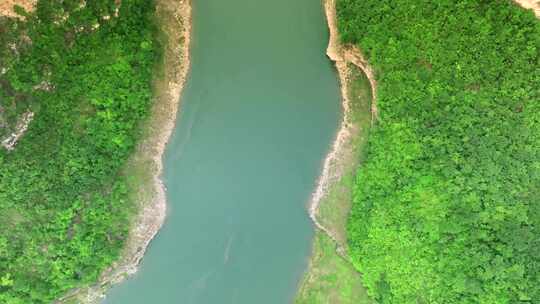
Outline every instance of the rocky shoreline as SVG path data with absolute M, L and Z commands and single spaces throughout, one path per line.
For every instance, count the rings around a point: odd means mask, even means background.
M 351 46 L 344 46 L 340 43 L 337 22 L 335 0 L 324 0 L 324 6 L 330 35 L 327 50 L 327 55 L 335 64 L 338 73 L 342 97 L 343 117 L 339 130 L 330 152 L 324 160 L 323 169 L 315 190 L 313 194 L 309 210 L 309 214 L 316 227 L 325 233 L 338 244 L 338 252 L 342 256 L 345 252 L 343 246 L 331 229 L 322 224 L 318 218 L 318 214 L 320 203 L 328 192 L 328 188 L 339 180 L 347 166 L 346 162 L 342 160 L 344 154 L 346 154 L 346 147 L 351 141 L 353 136 L 351 118 L 351 102 L 349 99 L 348 79 L 350 74 L 349 64 L 353 64 L 362 70 L 366 75 L 371 85 L 372 97 L 371 109 L 372 115 L 372 123 L 378 119 L 376 103 L 376 79 L 373 71 L 358 48 Z
M 339 79 L 343 112 L 343 118 L 331 149 L 324 161 L 323 169 L 309 207 L 309 214 L 317 229 L 313 242 L 313 246 L 308 268 L 300 284 L 295 303 L 300 304 L 325 303 L 372 303 L 362 283 L 360 275 L 351 263 L 347 250 L 346 223 L 352 202 L 352 189 L 355 173 L 361 162 L 361 156 L 368 137 L 370 127 L 377 119 L 377 108 L 375 103 L 376 91 L 376 82 L 373 71 L 367 63 L 357 47 L 341 45 L 339 38 L 336 14 L 336 0 L 325 0 L 323 3 L 330 35 L 326 55 L 334 62 Z

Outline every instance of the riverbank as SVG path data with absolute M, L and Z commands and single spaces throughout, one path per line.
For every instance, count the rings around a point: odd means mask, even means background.
M 120 260 L 114 263 L 109 269 L 104 272 L 96 285 L 86 288 L 76 289 L 56 302 L 58 303 L 99 303 L 103 297 L 105 291 L 113 285 L 117 284 L 136 272 L 139 265 L 149 244 L 158 232 L 164 221 L 166 214 L 166 205 L 165 188 L 161 179 L 163 169 L 162 158 L 166 146 L 175 124 L 181 94 L 187 75 L 190 64 L 189 53 L 191 26 L 191 0 L 185 0 L 181 1 L 157 0 L 156 17 L 160 34 L 159 40 L 163 49 L 161 60 L 154 72 L 155 76 L 153 83 L 154 99 L 151 116 L 145 124 L 143 138 L 121 174 L 129 179 L 130 199 L 136 203 L 136 215 L 132 222 L 132 227 Z
M 315 303 L 372 303 L 360 281 L 361 277 L 351 264 L 347 246 L 347 240 L 345 228 L 352 202 L 352 189 L 359 186 L 354 177 L 356 168 L 361 162 L 361 150 L 357 158 L 351 160 L 356 163 L 345 162 L 345 169 L 349 164 L 350 172 L 335 164 L 333 170 L 332 163 L 337 159 L 347 159 L 345 144 L 336 143 L 332 152 L 325 163 L 325 170 L 310 214 L 322 232 L 318 231 L 315 238 L 310 266 L 299 292 L 296 303 L 300 304 Z M 371 84 L 372 94 L 376 101 L 376 85 L 373 72 L 358 49 L 340 44 L 336 26 L 335 1 L 326 1 L 325 6 L 331 35 L 328 51 L 329 57 L 336 62 L 344 94 L 344 100 L 348 99 L 350 107 L 344 106 L 346 117 L 355 117 L 354 111 L 346 112 L 355 101 L 355 94 L 354 83 L 362 80 L 355 80 L 354 73 L 358 73 L 358 68 L 366 74 Z M 378 119 L 376 103 L 372 103 L 371 118 L 372 124 Z M 538 17 L 538 11 L 534 10 L 533 1 L 516 1 L 526 8 L 532 8 Z M 353 132 L 347 132 L 342 128 L 338 136 L 338 141 Z M 361 132 L 357 135 L 361 138 L 367 135 Z M 397 263 L 397 269 L 402 268 L 403 263 Z M 364 126 L 369 130 L 369 123 Z M 380 277 L 376 275 L 371 277 Z
M 335 0 L 327 0 L 324 4 L 325 12 L 330 35 L 327 51 L 327 55 L 334 63 L 338 73 L 341 91 L 343 115 L 342 121 L 331 150 L 325 159 L 322 172 L 315 191 L 314 191 L 309 211 L 310 216 L 318 229 L 322 230 L 339 243 L 343 243 L 345 239 L 340 240 L 336 233 L 329 230 L 330 228 L 322 224 L 318 218 L 318 211 L 322 201 L 328 193 L 329 188 L 339 180 L 350 166 L 351 160 L 349 156 L 351 147 L 347 147 L 348 143 L 352 142 L 357 132 L 357 126 L 354 126 L 352 115 L 352 102 L 349 88 L 350 84 L 351 66 L 360 69 L 366 76 L 370 86 L 371 96 L 370 108 L 371 116 L 371 126 L 378 118 L 378 113 L 376 103 L 376 79 L 373 71 L 358 48 L 351 46 L 345 46 L 340 43 L 336 17 Z
M 362 284 L 360 275 L 351 264 L 347 255 L 346 224 L 352 201 L 352 189 L 357 169 L 360 164 L 370 127 L 378 119 L 376 103 L 376 81 L 373 71 L 358 49 L 352 46 L 344 46 L 340 43 L 336 17 L 335 0 L 326 0 L 324 5 L 330 36 L 326 55 L 335 63 L 341 87 L 343 119 L 331 151 L 325 160 L 322 173 L 310 206 L 310 216 L 318 229 L 315 237 L 310 264 L 297 296 L 296 303 L 372 303 Z
M 316 216 L 319 224 L 325 227 L 325 231 L 318 230 L 315 236 L 310 264 L 296 300 L 296 304 L 329 303 L 353 303 L 357 304 L 372 303 L 361 281 L 361 275 L 354 269 L 347 254 L 346 232 L 345 228 L 352 201 L 352 191 L 357 169 L 361 162 L 371 123 L 370 103 L 371 98 L 369 82 L 361 70 L 349 64 L 346 81 L 348 96 L 350 102 L 349 121 L 348 130 L 350 135 L 342 143 L 342 148 L 335 158 L 339 160 L 339 175 L 336 171 L 332 170 L 334 180 L 328 183 L 323 197 L 320 201 Z M 331 233 L 330 237 L 327 232 Z

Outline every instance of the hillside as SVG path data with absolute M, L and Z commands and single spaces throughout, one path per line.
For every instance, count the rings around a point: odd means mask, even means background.
M 155 26 L 152 19 L 155 4 L 150 0 L 98 1 L 68 1 L 40 0 L 34 12 L 23 13 L 25 18 L 0 18 L 0 101 L 2 125 L 0 138 L 19 129 L 21 117 L 27 117 L 26 130 L 9 149 L 0 148 L 0 302 L 8 304 L 31 303 L 49 303 L 70 289 L 95 282 L 102 271 L 118 258 L 127 237 L 130 219 L 135 207 L 130 201 L 127 178 L 120 170 L 133 150 L 141 132 L 139 125 L 147 118 L 151 103 L 151 72 L 158 57 L 158 45 L 155 40 Z
M 532 11 L 526 11 L 509 1 L 373 1 L 339 0 L 338 5 L 339 26 L 343 42 L 357 45 L 365 52 L 377 75 L 380 123 L 371 131 L 366 161 L 359 170 L 354 190 L 354 203 L 348 226 L 348 235 L 354 263 L 371 295 L 381 303 L 442 303 L 501 303 L 540 303 L 540 264 L 537 231 L 540 226 L 539 200 L 540 178 L 540 67 L 539 63 L 540 27 Z

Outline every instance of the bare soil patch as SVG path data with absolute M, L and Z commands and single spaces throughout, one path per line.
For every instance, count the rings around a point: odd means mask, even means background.
M 14 10 L 14 6 L 17 5 L 23 8 L 28 12 L 32 12 L 34 9 L 37 2 L 37 0 L 1 0 L 0 3 L 0 15 L 14 17 L 18 17 Z
M 515 2 L 524 8 L 528 9 L 532 9 L 537 18 L 540 18 L 540 1 L 536 0 L 515 0 Z

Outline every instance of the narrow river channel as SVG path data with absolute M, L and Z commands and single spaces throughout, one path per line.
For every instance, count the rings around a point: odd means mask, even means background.
M 299 281 L 307 265 L 313 232 L 306 208 L 322 166 L 323 159 L 330 148 L 341 115 L 339 86 L 332 64 L 325 56 L 328 35 L 321 2 L 316 0 L 193 0 L 193 22 L 192 67 L 183 95 L 176 128 L 167 149 L 164 162 L 168 201 L 168 216 L 164 226 L 149 248 L 138 273 L 109 292 L 105 304 L 283 304 L 292 302 Z

